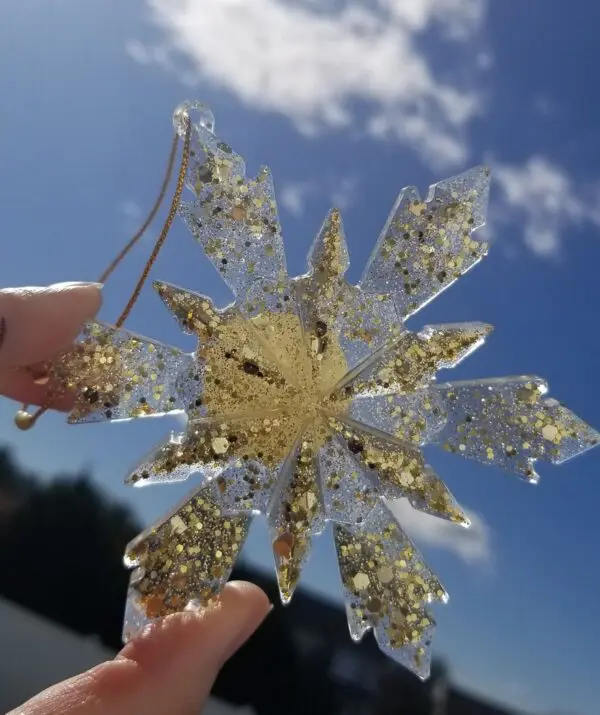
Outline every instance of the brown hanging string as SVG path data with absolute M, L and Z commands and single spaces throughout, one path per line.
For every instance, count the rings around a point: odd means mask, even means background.
M 191 135 L 191 123 L 188 118 L 184 140 L 181 162 L 176 186 L 167 217 L 160 234 L 155 244 L 151 254 L 145 265 L 137 284 L 128 302 L 119 318 L 115 323 L 116 327 L 121 327 L 128 317 L 140 294 L 144 284 L 147 279 L 150 272 L 167 237 L 178 209 L 179 204 L 185 183 L 185 179 L 189 163 Z
M 117 328 L 121 328 L 129 316 L 137 300 L 170 230 L 176 214 L 184 187 L 189 162 L 191 137 L 191 123 L 188 117 L 181 160 L 176 186 L 171 202 L 168 214 L 162 229 L 131 296 L 115 324 Z M 104 283 L 145 233 L 151 224 L 163 201 L 172 175 L 178 146 L 179 136 L 175 134 L 172 144 L 167 167 L 159 194 L 142 226 L 101 275 L 98 282 Z M 60 391 L 55 391 L 49 386 L 47 397 L 44 404 L 33 414 L 27 412 L 28 405 L 23 405 L 15 417 L 15 424 L 21 429 L 28 429 L 33 426 L 40 416 L 53 406 L 56 399 L 61 395 Z
M 98 283 L 105 284 L 107 280 L 130 251 L 144 235 L 154 219 L 163 201 L 172 176 L 173 170 L 178 148 L 179 137 L 176 133 L 173 138 L 172 144 L 167 166 L 160 191 L 146 219 L 137 232 L 104 271 L 98 279 Z

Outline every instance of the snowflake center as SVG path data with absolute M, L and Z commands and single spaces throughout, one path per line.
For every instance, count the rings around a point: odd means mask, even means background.
M 338 339 L 333 335 L 326 335 L 322 325 L 314 338 L 308 338 L 298 317 L 292 314 L 262 313 L 259 319 L 252 320 L 233 313 L 220 322 L 216 339 L 209 342 L 198 351 L 198 360 L 203 364 L 205 377 L 202 395 L 207 417 L 215 419 L 226 419 L 235 416 L 252 420 L 262 417 L 282 418 L 286 429 L 297 436 L 306 431 L 324 434 L 327 415 L 343 416 L 348 408 L 348 400 L 334 400 L 328 395 L 347 371 L 347 363 Z

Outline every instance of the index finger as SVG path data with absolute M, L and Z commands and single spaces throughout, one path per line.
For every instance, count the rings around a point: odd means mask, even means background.
M 199 611 L 173 614 L 153 623 L 140 636 L 129 643 L 115 659 L 48 689 L 7 715 L 148 715 L 169 715 L 200 712 L 221 666 L 250 637 L 270 611 L 269 600 L 259 588 L 247 583 L 231 582 L 225 586 L 217 605 Z
M 50 359 L 62 350 L 67 349 L 78 335 L 84 323 L 95 316 L 101 306 L 101 293 L 99 284 L 83 283 L 63 283 L 45 287 L 31 287 L 7 289 L 0 290 L 0 369 L 30 365 Z
M 27 404 L 44 404 L 48 387 L 35 379 L 35 375 L 25 368 L 51 360 L 61 351 L 69 349 L 85 322 L 95 316 L 101 305 L 101 287 L 97 284 L 75 283 L 62 283 L 47 287 L 31 287 L 0 290 L 0 394 Z M 68 401 L 63 404 L 53 405 L 60 409 L 69 409 Z

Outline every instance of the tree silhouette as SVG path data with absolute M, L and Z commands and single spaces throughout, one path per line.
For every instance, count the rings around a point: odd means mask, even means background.
M 0 594 L 82 633 L 98 635 L 105 644 L 116 648 L 120 645 L 123 607 L 129 575 L 122 565 L 122 554 L 127 543 L 140 530 L 131 513 L 122 506 L 111 503 L 91 484 L 87 475 L 59 479 L 49 484 L 36 484 L 22 475 L 7 453 L 0 454 L 0 490 L 5 504 L 11 505 L 4 510 L 3 527 L 0 531 Z
M 18 467 L 9 450 L 5 449 L 0 449 L 0 502 L 3 507 L 0 511 L 0 527 L 5 525 L 12 510 L 8 508 L 23 499 L 29 492 L 35 488 L 36 483 L 33 477 L 27 474 Z

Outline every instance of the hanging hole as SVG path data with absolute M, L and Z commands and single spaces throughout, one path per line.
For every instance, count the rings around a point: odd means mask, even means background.
M 180 137 L 184 138 L 187 127 L 187 122 L 191 120 L 192 126 L 201 127 L 214 134 L 215 120 L 212 111 L 205 105 L 198 101 L 186 101 L 179 105 L 175 111 L 173 117 L 173 121 L 175 129 Z

